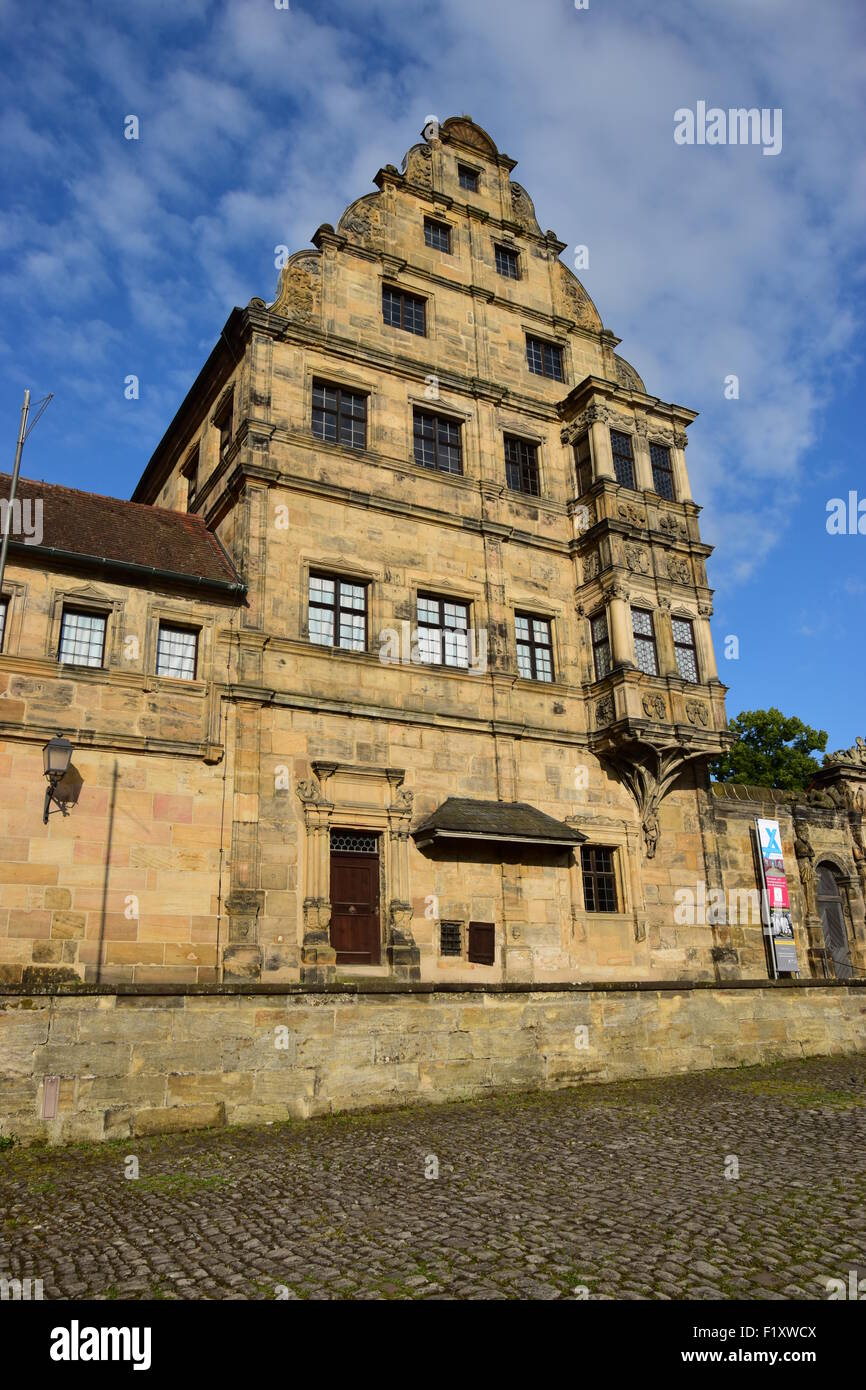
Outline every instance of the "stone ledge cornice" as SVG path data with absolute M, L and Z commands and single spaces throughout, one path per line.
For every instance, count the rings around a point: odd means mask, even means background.
M 330 984 L 256 983 L 186 984 L 156 983 L 102 985 L 70 982 L 49 986 L 0 983 L 0 999 L 26 1000 L 44 998 L 114 997 L 119 1006 L 133 1006 L 133 1001 L 161 998 L 172 999 L 225 997 L 266 997 L 291 999 L 315 996 L 341 997 L 407 995 L 431 996 L 480 995 L 531 995 L 603 993 L 607 994 L 723 992 L 760 990 L 789 991 L 820 989 L 835 991 L 866 988 L 866 979 L 776 979 L 760 978 L 737 980 L 691 979 L 574 982 L 564 981 L 523 981 L 482 983 L 454 982 L 400 981 L 372 977 Z M 11 1007 L 0 1003 L 0 1009 Z

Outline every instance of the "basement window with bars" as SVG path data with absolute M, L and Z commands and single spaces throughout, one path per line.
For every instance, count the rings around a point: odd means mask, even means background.
M 557 344 L 527 335 L 526 340 L 526 349 L 527 361 L 530 371 L 559 382 L 563 382 L 562 352 L 561 347 Z
M 425 299 L 388 286 L 383 286 L 382 298 L 384 323 L 420 336 L 426 336 L 426 303 Z
M 668 500 L 675 500 L 675 491 L 673 481 L 673 471 L 670 450 L 665 446 L 655 443 L 650 443 L 650 448 L 653 482 L 654 489 L 659 496 Z
M 416 464 L 429 469 L 460 475 L 462 470 L 461 422 L 434 413 L 415 409 L 413 421 L 414 442 L 414 457 Z
M 672 618 L 672 628 L 676 661 L 679 674 L 684 680 L 693 683 L 697 683 L 699 679 L 696 652 L 696 644 L 693 624 L 691 620 L 680 618 Z
M 362 652 L 366 649 L 366 586 L 325 574 L 311 573 L 309 579 L 309 612 L 308 627 L 310 641 L 318 645 Z
M 520 676 L 529 679 L 547 682 L 553 682 L 553 672 L 551 626 L 549 620 L 524 613 L 516 613 L 515 618 L 515 627 L 518 669 Z
M 612 665 L 607 617 L 606 612 L 603 610 L 591 617 L 590 621 L 595 675 L 596 679 L 600 680 L 609 674 Z
M 440 926 L 440 955 L 444 957 L 462 957 L 462 930 L 460 921 L 441 921 Z
M 583 845 L 581 849 L 581 863 L 585 909 L 590 912 L 617 912 L 616 880 L 613 848 Z
M 194 681 L 196 677 L 198 635 L 195 630 L 185 629 L 160 623 L 158 635 L 156 666 L 156 675 L 190 681 Z
M 345 446 L 358 449 L 366 449 L 367 407 L 367 398 L 365 394 L 345 390 L 340 387 L 318 380 L 314 380 L 312 398 L 312 432 L 315 437 L 326 442 L 339 443 Z
M 619 485 L 635 490 L 634 457 L 631 437 L 627 434 L 616 430 L 611 430 L 610 435 L 615 475 Z
M 105 615 L 71 609 L 63 609 L 58 659 L 63 664 L 90 667 L 102 667 L 103 663 L 107 619 Z
M 467 669 L 469 665 L 468 632 L 469 604 L 428 595 L 419 595 L 417 601 L 418 637 L 418 649 L 420 660 L 425 663 L 463 669 Z

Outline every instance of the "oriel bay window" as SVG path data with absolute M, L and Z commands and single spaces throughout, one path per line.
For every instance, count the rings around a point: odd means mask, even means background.
M 632 607 L 632 618 L 635 658 L 638 668 L 646 674 L 659 675 L 657 652 L 652 612 Z
M 696 684 L 699 679 L 694 628 L 691 620 L 680 618 L 672 618 L 672 628 L 677 669 L 682 679 Z
M 158 636 L 156 666 L 156 675 L 185 680 L 194 681 L 196 677 L 198 634 L 194 630 L 175 627 L 160 622 Z
M 509 489 L 535 496 L 540 496 L 540 480 L 536 445 L 530 442 L 514 436 L 506 436 L 504 442 L 506 466 L 506 479 Z
M 515 626 L 518 668 L 519 673 L 523 678 L 549 682 L 553 681 L 553 666 L 550 622 L 546 619 L 518 613 L 515 617 Z
M 666 446 L 650 442 L 650 451 L 654 491 L 660 496 L 669 500 L 675 500 L 675 492 L 673 480 L 673 472 L 670 451 Z
M 562 351 L 560 345 L 527 335 L 526 340 L 527 363 L 531 372 L 562 382 L 563 380 Z
M 366 586 L 331 575 L 311 573 L 309 579 L 309 607 L 308 628 L 310 641 L 319 645 L 363 652 L 366 648 Z
M 617 899 L 614 849 L 606 847 L 592 846 L 584 844 L 581 848 L 581 864 L 585 909 L 590 912 L 618 912 Z
M 385 285 L 382 292 L 383 318 L 385 323 L 420 336 L 426 336 L 426 302 L 423 298 Z
M 360 449 L 366 448 L 367 413 L 367 399 L 365 395 L 314 379 L 312 401 L 312 431 L 315 437 L 324 441 L 338 443 L 348 447 Z
M 418 648 L 420 660 L 425 663 L 465 669 L 469 667 L 468 626 L 469 609 L 467 604 L 429 595 L 419 595 L 417 602 L 418 634 Z
M 594 664 L 596 681 L 602 679 L 611 671 L 611 653 L 606 610 L 602 610 L 590 618 L 590 622 Z
M 103 663 L 107 620 L 105 615 L 68 608 L 63 608 L 58 658 L 61 663 L 79 666 L 102 667 Z
M 615 475 L 618 483 L 622 486 L 635 490 L 634 458 L 631 438 L 628 434 L 612 429 L 610 435 Z
M 435 413 L 414 409 L 414 456 L 416 464 L 430 469 L 462 475 L 461 423 Z

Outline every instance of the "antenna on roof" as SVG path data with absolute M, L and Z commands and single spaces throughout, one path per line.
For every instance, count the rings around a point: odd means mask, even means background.
M 30 413 L 30 389 L 25 389 L 11 482 L 5 517 L 2 522 L 3 537 L 0 552 L 0 595 L 1 597 L 6 564 L 9 539 L 12 526 L 21 458 L 24 444 L 54 396 L 52 392 L 37 403 L 34 415 L 28 426 L 28 417 Z

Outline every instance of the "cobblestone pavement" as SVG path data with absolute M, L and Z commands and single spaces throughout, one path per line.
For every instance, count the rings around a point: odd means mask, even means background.
M 278 1284 L 290 1298 L 575 1298 L 651 1298 L 827 1298 L 827 1279 L 866 1275 L 866 1057 L 824 1059 L 434 1107 L 54 1149 L 6 1149 L 0 1153 L 0 1276 L 42 1278 L 45 1298 L 275 1298 Z M 124 1177 L 128 1154 L 139 1160 L 138 1180 Z

